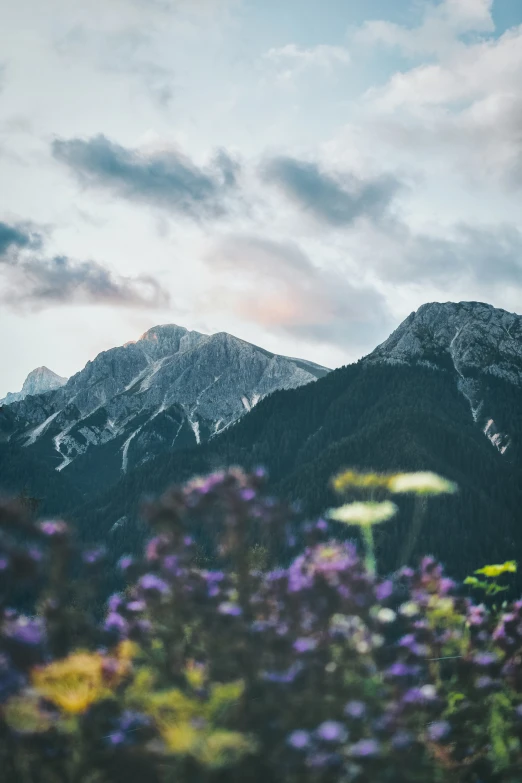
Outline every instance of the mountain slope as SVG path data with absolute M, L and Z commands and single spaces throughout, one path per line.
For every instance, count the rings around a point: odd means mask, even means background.
M 522 390 L 522 317 L 477 301 L 456 303 L 428 303 L 410 315 L 386 341 L 379 346 L 366 358 L 367 362 L 383 362 L 387 364 L 404 364 L 429 366 L 454 372 L 459 389 L 468 400 L 473 418 L 496 448 L 503 454 L 511 447 L 509 427 L 503 429 L 497 421 L 495 397 L 500 398 L 500 387 L 513 388 Z
M 13 393 L 9 392 L 3 399 L 0 399 L 0 405 L 7 405 L 24 399 L 29 396 L 33 396 L 51 391 L 62 386 L 67 382 L 67 378 L 61 377 L 45 366 L 42 366 L 35 369 L 29 373 L 24 382 L 21 391 Z
M 327 484 L 330 476 L 343 467 L 382 470 L 434 470 L 459 483 L 459 495 L 432 501 L 417 552 L 430 551 L 442 559 L 453 574 L 463 576 L 487 562 L 515 557 L 522 548 L 522 450 L 522 392 L 514 374 L 500 376 L 490 368 L 509 361 L 501 351 L 496 354 L 491 340 L 484 348 L 482 364 L 464 349 L 455 367 L 446 336 L 434 352 L 432 331 L 427 330 L 420 346 L 411 338 L 415 351 L 392 355 L 395 345 L 390 343 L 388 354 L 381 345 L 374 354 L 354 365 L 337 370 L 313 384 L 293 390 L 277 392 L 262 400 L 254 410 L 217 438 L 196 449 L 162 455 L 123 478 L 115 487 L 76 512 L 82 528 L 101 538 L 107 537 L 116 548 L 130 548 L 141 534 L 135 522 L 139 499 L 144 492 L 159 492 L 172 482 L 235 463 L 249 467 L 264 464 L 269 470 L 274 491 L 302 503 L 307 512 L 319 513 L 336 501 Z M 393 568 L 408 525 L 411 503 L 404 501 L 404 516 L 377 531 L 382 568 Z M 485 432 L 481 421 L 474 414 L 461 377 L 474 379 L 487 415 L 492 415 L 511 445 L 504 452 Z M 438 331 L 446 315 L 453 317 L 454 306 L 439 305 L 438 318 L 433 322 Z M 480 321 L 483 305 L 477 306 Z M 513 348 L 513 365 L 518 352 Z
M 164 451 L 193 446 L 214 436 L 255 406 L 260 399 L 278 388 L 292 388 L 314 381 L 329 371 L 317 365 L 273 354 L 225 333 L 204 335 L 172 324 L 149 329 L 138 341 L 101 353 L 62 387 L 51 393 L 28 398 L 0 410 L 0 429 L 9 440 L 65 475 L 84 492 L 111 484 L 122 474 Z

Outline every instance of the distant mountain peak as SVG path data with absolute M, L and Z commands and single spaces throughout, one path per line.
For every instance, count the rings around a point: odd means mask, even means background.
M 150 328 L 136 340 L 102 352 L 71 378 L 66 385 L 43 399 L 24 401 L 22 397 L 5 418 L 5 429 L 12 441 L 30 449 L 34 446 L 60 470 L 88 473 L 86 466 L 92 471 L 103 472 L 99 480 L 106 479 L 109 471 L 124 472 L 162 452 L 189 447 L 213 438 L 248 412 L 264 397 L 277 390 L 295 388 L 314 381 L 330 371 L 315 364 L 278 355 L 224 332 L 208 335 L 173 324 L 164 324 Z M 102 460 L 92 454 L 104 454 Z
M 45 393 L 59 388 L 65 384 L 68 379 L 60 376 L 45 366 L 40 366 L 31 371 L 26 378 L 23 384 L 21 391 L 13 393 L 9 392 L 0 402 L 6 405 L 22 400 L 29 396 Z
M 487 405 L 489 379 L 496 378 L 513 385 L 522 387 L 522 316 L 492 306 L 483 302 L 465 301 L 466 302 L 426 303 L 408 316 L 388 338 L 362 361 L 369 363 L 404 364 L 421 365 L 455 373 L 459 390 L 468 399 L 473 419 L 481 428 L 490 441 L 501 453 L 505 453 L 511 442 L 509 433 L 499 431 Z
M 471 301 L 467 302 L 426 303 L 407 317 L 391 335 L 391 336 L 366 357 L 364 361 L 383 361 L 389 363 L 419 363 L 447 368 L 451 366 L 462 376 L 480 373 L 491 374 L 522 386 L 522 316 L 497 308 L 485 303 Z

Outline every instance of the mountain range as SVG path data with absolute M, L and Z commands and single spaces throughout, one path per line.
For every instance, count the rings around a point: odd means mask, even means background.
M 106 486 L 161 452 L 189 448 L 216 436 L 257 404 L 262 398 L 276 390 L 294 388 L 324 376 L 329 370 L 311 362 L 279 356 L 225 333 L 206 335 L 174 325 L 165 325 L 150 329 L 136 341 L 101 353 L 66 382 L 49 386 L 51 376 L 46 376 L 50 391 L 34 383 L 35 371 L 29 375 L 19 400 L 8 395 L 0 412 L 0 432 L 4 439 L 50 466 L 83 489 Z
M 385 342 L 357 363 L 331 371 L 308 362 L 276 356 L 225 334 L 205 336 L 173 326 L 153 329 L 135 343 L 101 354 L 61 388 L 0 408 L 0 427 L 4 449 L 11 449 L 11 465 L 18 465 L 18 477 L 30 474 L 23 469 L 26 456 L 45 469 L 48 482 L 45 498 L 53 497 L 46 510 L 69 512 L 88 538 L 105 540 L 114 552 L 131 551 L 143 537 L 138 510 L 143 494 L 160 492 L 172 482 L 228 465 L 267 466 L 273 492 L 300 503 L 305 513 L 320 513 L 337 501 L 329 487 L 329 478 L 342 467 L 381 470 L 433 470 L 457 482 L 459 494 L 434 500 L 430 504 L 416 554 L 428 551 L 443 559 L 452 574 L 462 576 L 488 562 L 513 559 L 522 546 L 522 317 L 476 302 L 426 304 L 410 315 Z M 402 515 L 377 531 L 377 544 L 383 568 L 394 568 L 411 516 L 411 502 L 401 501 Z

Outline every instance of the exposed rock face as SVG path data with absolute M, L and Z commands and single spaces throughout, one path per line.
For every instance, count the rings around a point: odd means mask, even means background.
M 430 362 L 438 365 L 444 357 L 451 362 L 459 374 L 468 375 L 475 371 L 497 375 L 513 383 L 522 384 L 522 316 L 504 311 L 483 303 L 471 302 L 455 303 L 429 303 L 422 306 L 408 317 L 392 334 L 389 338 L 372 352 L 366 359 L 393 362 Z
M 294 388 L 313 381 L 329 371 L 313 363 L 273 354 L 225 333 L 205 335 L 174 325 L 163 325 L 149 330 L 139 340 L 101 353 L 63 386 L 52 392 L 25 399 L 11 405 L 0 419 L 0 430 L 14 440 L 48 458 L 58 470 L 70 470 L 73 463 L 89 464 L 91 470 L 95 460 L 124 472 L 160 452 L 198 443 L 217 434 L 237 420 L 263 397 L 278 389 Z
M 509 446 L 509 435 L 499 432 L 490 412 L 485 409 L 484 395 L 489 378 L 494 377 L 516 386 L 522 386 L 522 316 L 497 309 L 487 304 L 475 302 L 431 303 L 422 306 L 408 317 L 393 333 L 390 337 L 365 358 L 365 362 L 372 362 L 421 364 L 455 372 L 459 389 L 469 400 L 473 417 L 496 448 L 504 453 Z
M 5 398 L 0 400 L 0 404 L 7 405 L 25 399 L 26 397 L 41 394 L 58 388 L 62 386 L 67 382 L 67 378 L 61 377 L 43 365 L 30 372 L 24 382 L 20 392 L 8 393 Z

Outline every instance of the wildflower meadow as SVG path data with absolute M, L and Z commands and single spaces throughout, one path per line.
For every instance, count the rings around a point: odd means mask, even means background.
M 248 474 L 233 468 L 173 488 L 143 510 L 151 534 L 140 557 L 122 554 L 114 572 L 103 548 L 80 548 L 72 527 L 62 520 L 37 520 L 13 501 L 0 507 L 0 779 L 6 783 L 396 783 L 519 783 L 522 778 L 522 600 L 505 600 L 514 561 L 491 565 L 479 564 L 463 585 L 455 584 L 431 555 L 409 563 L 410 553 L 421 535 L 425 505 L 458 488 L 436 474 L 363 474 L 346 470 L 331 481 L 340 503 L 317 521 L 300 520 L 293 509 L 269 496 L 263 470 Z M 402 493 L 415 496 L 414 517 L 394 574 L 380 574 L 372 532 L 398 512 L 393 498 Z M 105 599 L 108 570 L 118 589 Z

